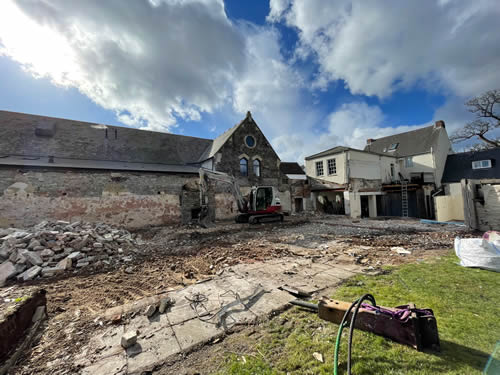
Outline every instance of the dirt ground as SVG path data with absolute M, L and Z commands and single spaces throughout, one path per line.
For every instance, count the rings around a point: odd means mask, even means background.
M 283 256 L 310 257 L 327 257 L 342 263 L 353 263 L 361 264 L 370 270 L 377 270 L 383 266 L 417 261 L 440 254 L 453 246 L 455 236 L 467 237 L 472 235 L 460 227 L 449 225 L 425 225 L 415 220 L 352 220 L 344 217 L 312 215 L 288 217 L 284 223 L 254 225 L 226 223 L 218 223 L 214 228 L 184 227 L 170 227 L 152 228 L 138 232 L 145 243 L 136 250 L 139 255 L 133 262 L 124 263 L 115 269 L 85 274 L 69 275 L 55 279 L 43 279 L 28 285 L 42 286 L 47 292 L 48 319 L 38 339 L 11 372 L 17 374 L 68 374 L 74 372 L 72 362 L 97 326 L 105 324 L 99 317 L 105 309 L 187 285 L 222 272 L 225 268 L 238 263 L 249 263 Z M 401 247 L 412 252 L 402 256 L 392 247 Z

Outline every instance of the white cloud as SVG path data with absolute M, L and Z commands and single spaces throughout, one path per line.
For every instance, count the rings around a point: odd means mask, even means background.
M 126 7 L 119 1 L 106 1 L 94 0 L 71 2 L 64 0 L 12 1 L 4 0 L 0 6 L 0 52 L 19 62 L 34 75 L 48 77 L 57 85 L 76 87 L 85 95 L 104 108 L 116 111 L 119 119 L 128 125 L 145 126 L 157 130 L 166 130 L 175 124 L 178 118 L 200 120 L 202 112 L 211 112 L 230 100 L 235 78 L 245 70 L 245 39 L 226 17 L 222 0 L 141 0 L 128 2 Z
M 303 149 L 300 144 L 300 137 L 313 131 L 314 126 L 321 120 L 321 115 L 318 110 L 307 104 L 308 100 L 304 96 L 309 94 L 302 74 L 291 66 L 283 57 L 280 51 L 280 35 L 275 29 L 267 27 L 260 27 L 246 23 L 240 26 L 247 37 L 247 54 L 248 68 L 235 84 L 233 103 L 236 112 L 243 114 L 248 110 L 252 111 L 253 116 L 283 160 L 296 159 Z
M 462 96 L 475 95 L 492 88 L 500 87 L 500 76 L 497 69 L 500 64 L 500 35 L 498 25 L 500 10 L 497 0 L 419 1 L 350 1 L 346 0 L 327 2 L 319 0 L 293 0 L 291 6 L 284 1 L 271 1 L 269 20 L 283 20 L 286 24 L 299 30 L 300 44 L 296 52 L 298 56 L 314 55 L 319 65 L 319 74 L 316 81 L 318 87 L 326 87 L 328 83 L 340 79 L 344 80 L 352 93 L 386 97 L 398 90 L 420 85 L 428 89 L 436 89 Z
M 379 138 L 399 133 L 410 131 L 425 126 L 429 126 L 431 123 L 415 125 L 401 125 L 393 127 L 386 126 L 386 119 L 381 109 L 375 105 L 371 106 L 364 102 L 360 101 L 344 103 L 328 115 L 324 121 L 325 130 L 317 131 L 311 131 L 311 129 L 306 129 L 299 134 L 284 135 L 274 139 L 273 144 L 277 150 L 279 150 L 284 160 L 294 160 L 302 164 L 305 157 L 336 146 L 346 146 L 361 149 L 365 148 L 367 138 Z M 298 133 L 301 127 L 295 129 Z
M 124 6 L 121 1 L 16 0 L 3 0 L 0 5 L 0 52 L 16 60 L 34 75 L 49 77 L 55 84 L 75 87 L 102 107 L 116 111 L 118 120 L 127 125 L 165 131 L 173 128 L 179 119 L 199 121 L 204 113 L 217 113 L 217 117 L 228 120 L 206 128 L 212 132 L 240 119 L 249 109 L 283 160 L 302 160 L 306 156 L 340 144 L 363 149 L 367 138 L 377 138 L 419 127 L 406 125 L 391 127 L 380 108 L 351 98 L 330 108 L 314 103 L 314 90 L 343 80 L 352 93 L 389 97 L 417 85 L 449 95 L 446 104 L 436 112 L 435 119 L 444 119 L 450 131 L 467 122 L 463 96 L 475 95 L 500 85 L 497 68 L 500 64 L 499 33 L 494 33 L 500 9 L 491 0 L 423 2 L 381 2 L 298 0 L 270 0 L 269 22 L 285 22 L 299 31 L 299 43 L 291 62 L 283 57 L 280 32 L 271 25 L 259 26 L 246 22 L 232 23 L 226 16 L 223 0 L 135 0 Z M 312 83 L 309 73 L 300 71 L 294 60 L 313 56 L 318 72 Z

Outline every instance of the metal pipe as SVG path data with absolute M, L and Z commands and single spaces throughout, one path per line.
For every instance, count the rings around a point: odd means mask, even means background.
M 289 302 L 291 303 L 290 304 L 306 308 L 310 309 L 314 311 L 318 311 L 318 305 L 313 303 L 306 302 L 301 300 L 293 300 Z

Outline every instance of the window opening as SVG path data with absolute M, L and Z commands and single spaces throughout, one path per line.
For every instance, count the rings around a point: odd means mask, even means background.
M 333 159 L 329 159 L 327 162 L 328 166 L 328 174 L 331 175 L 336 175 L 336 160 L 334 157 Z
M 261 165 L 259 160 L 257 159 L 256 158 L 253 162 L 253 172 L 255 176 L 260 177 L 261 171 Z
M 240 172 L 242 176 L 248 176 L 248 161 L 246 158 L 242 158 L 241 160 L 240 158 Z
M 319 176 L 323 176 L 324 172 L 323 165 L 323 161 L 320 161 L 316 162 L 316 175 Z

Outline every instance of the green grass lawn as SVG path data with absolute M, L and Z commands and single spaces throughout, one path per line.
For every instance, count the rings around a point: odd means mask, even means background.
M 500 299 L 500 273 L 483 270 L 466 268 L 457 265 L 458 260 L 453 254 L 423 263 L 406 265 L 388 269 L 388 274 L 376 276 L 356 276 L 339 288 L 333 298 L 351 302 L 365 293 L 372 293 L 380 305 L 395 306 L 412 302 L 418 306 L 432 308 L 436 316 L 441 343 L 441 352 L 436 354 L 423 353 L 366 332 L 355 331 L 353 343 L 353 374 L 480 374 L 500 337 L 499 303 Z M 262 326 L 258 333 L 247 338 L 245 353 L 227 354 L 219 368 L 219 374 L 333 374 L 334 345 L 338 326 L 321 320 L 315 314 L 293 308 Z M 347 343 L 347 333 L 344 329 L 340 355 L 341 373 L 346 373 Z M 313 358 L 313 352 L 321 353 L 324 358 L 324 364 Z

